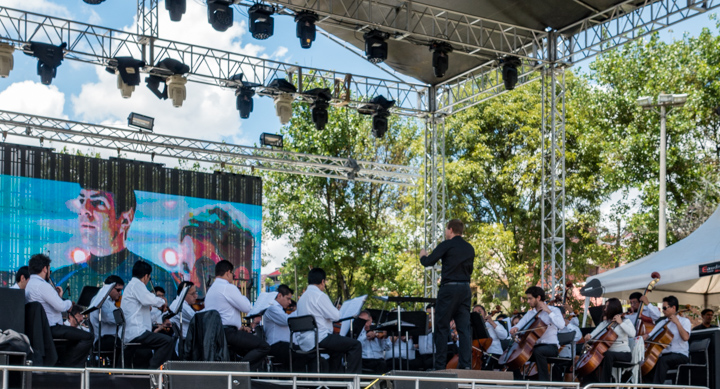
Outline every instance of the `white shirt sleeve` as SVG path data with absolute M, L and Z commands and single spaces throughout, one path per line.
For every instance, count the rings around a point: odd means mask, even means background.
M 338 309 L 334 306 L 327 295 L 323 294 L 320 298 L 318 302 L 319 308 L 323 316 L 324 317 L 332 321 L 336 321 L 340 319 L 340 313 Z
M 622 323 L 618 326 L 626 333 L 628 337 L 634 337 L 636 334 L 636 330 L 633 324 L 630 320 L 626 319 L 624 319 Z
M 528 311 L 520 320 L 516 325 L 510 329 L 515 328 L 519 330 L 520 329 L 524 327 L 526 323 L 530 320 L 530 318 L 535 316 L 536 311 L 532 310 L 533 311 Z
M 145 285 L 140 282 L 134 285 L 137 290 L 135 295 L 140 304 L 144 306 L 151 306 L 159 308 L 163 306 L 166 302 L 162 298 L 158 297 L 151 292 L 147 290 Z
M 555 307 L 550 307 L 550 310 L 549 317 L 551 321 L 557 328 L 557 329 L 561 329 L 565 327 L 565 321 L 559 309 Z
M 500 321 L 500 323 L 496 322 L 496 327 L 495 325 L 494 330 L 499 340 L 500 339 L 504 339 L 508 337 L 508 333 L 504 326 Z
M 241 312 L 246 313 L 252 308 L 250 302 L 247 297 L 243 296 L 239 289 L 232 284 L 230 288 L 225 288 L 226 298 L 228 302 L 232 307 Z M 228 289 L 230 290 L 228 294 Z
M 69 310 L 72 306 L 72 301 L 68 300 L 64 300 L 60 297 L 55 289 L 48 283 L 42 286 L 42 293 L 46 303 L 53 307 L 56 311 L 61 312 L 65 312 Z
M 288 321 L 289 315 L 285 313 L 280 305 L 273 305 L 265 311 L 264 318 L 263 320 L 268 320 L 280 326 L 288 327 Z
M 653 321 L 657 321 L 661 316 L 661 312 L 660 311 L 657 307 L 656 305 L 651 303 L 652 304 L 647 304 L 643 310 L 643 314 L 648 317 L 650 317 Z

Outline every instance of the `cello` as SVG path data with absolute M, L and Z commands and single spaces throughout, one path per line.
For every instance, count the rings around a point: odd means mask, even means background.
M 654 324 L 651 319 L 642 315 L 644 308 L 645 304 L 641 301 L 635 321 L 634 326 L 636 329 L 636 335 L 643 335 L 648 334 L 654 329 Z M 648 284 L 642 296 L 646 296 L 648 292 L 651 292 L 656 284 L 658 283 L 661 277 L 658 272 L 653 272 L 651 275 L 652 281 Z
M 646 341 L 645 360 L 641 367 L 642 374 L 647 375 L 655 366 L 662 352 L 672 341 L 674 336 L 670 331 L 667 326 L 671 321 L 668 317 L 660 329 L 655 328 Z
M 515 336 L 514 343 L 503 353 L 498 362 L 499 364 L 504 365 L 509 369 L 514 370 L 519 370 L 523 368 L 525 364 L 530 358 L 536 342 L 545 332 L 548 325 L 539 316 L 540 311 L 536 310 L 535 314 L 525 324 L 518 332 L 520 334 Z
M 577 362 L 575 370 L 577 377 L 583 377 L 595 371 L 602 361 L 604 357 L 604 353 L 610 348 L 617 338 L 617 334 L 613 329 L 619 324 L 613 320 L 611 324 L 607 325 L 605 329 L 589 342 L 585 344 L 583 356 L 582 354 Z

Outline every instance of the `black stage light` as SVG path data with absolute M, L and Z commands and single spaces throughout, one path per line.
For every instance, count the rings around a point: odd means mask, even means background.
M 387 100 L 384 96 L 380 95 L 370 100 L 368 103 L 358 108 L 359 114 L 372 115 L 372 134 L 377 138 L 382 138 L 387 131 L 388 125 L 388 118 L 390 115 L 389 109 L 395 105 L 395 100 Z
M 95 5 L 99 4 L 105 1 L 106 0 L 83 0 L 85 3 Z
M 117 85 L 121 92 L 122 98 L 129 98 L 134 90 L 136 86 L 140 84 L 140 68 L 145 66 L 145 62 L 141 60 L 137 60 L 131 57 L 116 57 L 108 61 L 107 71 L 112 74 L 117 74 Z
M 167 90 L 166 86 L 161 92 L 160 90 L 160 84 L 165 84 L 165 78 L 160 76 L 154 75 L 149 75 L 145 80 L 147 87 L 155 94 L 157 98 L 163 100 L 167 99 Z
M 512 56 L 508 56 L 500 60 L 500 64 L 502 65 L 502 76 L 506 90 L 513 90 L 518 80 L 518 72 L 517 67 L 521 65 L 521 61 L 516 57 Z
M 328 111 L 329 103 L 332 98 L 329 88 L 315 88 L 306 92 L 307 95 L 313 96 L 313 101 L 311 105 L 311 112 L 312 120 L 315 125 L 317 130 L 320 131 L 324 130 L 329 118 Z
M 255 92 L 252 88 L 243 86 L 237 89 L 236 92 L 236 107 L 240 114 L 240 118 L 245 119 L 249 118 L 250 114 L 253 110 L 253 101 L 252 97 L 254 96 Z
M 207 0 L 207 13 L 208 21 L 215 30 L 223 32 L 233 25 L 233 11 L 231 7 L 232 1 L 222 0 Z
M 433 52 L 432 57 L 432 64 L 435 76 L 439 78 L 444 77 L 449 65 L 449 59 L 448 54 L 453 51 L 453 47 L 449 43 L 438 41 L 433 41 L 430 46 L 430 50 Z
M 301 46 L 304 50 L 310 48 L 316 37 L 316 23 L 318 19 L 318 15 L 315 12 L 303 11 L 296 14 L 295 18 L 296 24 L 296 35 L 300 40 Z
M 386 40 L 389 38 L 389 34 L 378 30 L 371 30 L 363 35 L 365 42 L 365 52 L 367 60 L 375 64 L 381 63 L 387 59 L 388 47 Z
M 63 60 L 64 56 L 64 49 L 68 46 L 64 41 L 61 45 L 57 46 L 45 43 L 30 42 L 28 51 L 28 46 L 26 46 L 26 54 L 36 57 L 38 60 L 37 73 L 41 78 L 41 83 L 45 85 L 50 85 L 54 77 L 55 79 L 57 72 L 57 67 L 59 67 Z
M 165 0 L 165 7 L 168 12 L 169 11 L 171 21 L 177 22 L 181 20 L 182 16 L 186 11 L 186 0 Z
M 255 39 L 262 40 L 267 39 L 273 35 L 274 31 L 274 20 L 272 16 L 274 12 L 273 6 L 257 3 L 252 6 L 248 9 L 249 21 L 249 30 L 251 34 Z

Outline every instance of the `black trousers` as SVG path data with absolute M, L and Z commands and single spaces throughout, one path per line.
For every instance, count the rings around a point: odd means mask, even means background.
M 486 353 L 485 356 L 485 360 L 483 365 L 482 370 L 493 370 L 500 369 L 501 367 L 498 362 L 498 360 L 501 356 L 501 354 L 492 354 Z
M 368 359 L 362 358 L 362 369 L 370 371 L 371 374 L 382 375 L 387 371 L 385 361 L 384 359 Z
M 434 369 L 433 354 L 418 354 L 420 353 L 416 354 L 416 359 L 419 359 L 421 363 L 422 368 L 425 370 Z
M 663 384 L 666 379 L 668 370 L 676 368 L 679 364 L 689 363 L 689 358 L 683 354 L 675 353 L 667 353 L 661 355 L 654 367 L 643 380 L 645 382 L 651 382 L 657 384 Z
M 174 344 L 171 337 L 163 334 L 155 333 L 146 330 L 144 333 L 131 341 L 131 343 L 139 343 L 146 347 L 151 349 L 154 351 L 149 361 L 148 368 L 151 369 L 156 369 L 171 358 L 173 352 Z
M 342 373 L 341 362 L 344 355 L 347 355 L 347 374 L 362 374 L 362 347 L 360 341 L 347 337 L 341 336 L 337 334 L 330 334 L 319 343 L 319 347 L 325 349 L 330 356 L 330 368 L 331 372 Z
M 286 372 L 289 371 L 289 342 L 284 342 L 280 341 L 282 342 L 277 342 L 269 346 L 270 348 L 269 354 L 274 358 L 272 360 L 274 364 L 276 363 L 280 364 L 278 371 L 282 371 Z
M 68 367 L 85 367 L 85 363 L 90 353 L 93 343 L 93 335 L 81 329 L 69 326 L 59 325 L 50 327 L 52 339 L 62 339 L 68 341 L 63 345 L 65 350 L 61 355 L 59 352 L 57 365 Z
M 459 338 L 459 358 L 458 369 L 471 368 L 472 344 L 470 321 L 470 314 L 471 294 L 469 283 L 449 283 L 441 286 L 437 297 L 435 317 L 435 334 L 434 339 L 436 353 L 435 366 L 435 370 L 442 370 L 446 368 L 447 360 L 447 343 L 450 333 L 450 321 L 454 319 Z
M 551 377 L 548 368 L 547 358 L 552 357 L 558 357 L 558 346 L 551 344 L 536 344 L 533 350 L 530 360 L 536 362 L 538 373 L 538 381 L 551 381 Z M 514 379 L 518 380 L 522 379 L 522 371 L 513 371 L 514 375 Z
M 235 327 L 225 325 L 224 329 L 228 345 L 236 354 L 243 355 L 242 362 L 248 362 L 252 371 L 258 371 L 265 357 L 270 351 L 270 346 L 260 337 L 244 331 L 239 330 Z

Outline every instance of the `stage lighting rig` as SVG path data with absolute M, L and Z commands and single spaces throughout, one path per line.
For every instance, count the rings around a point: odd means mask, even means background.
M 365 104 L 358 108 L 358 113 L 366 115 L 372 115 L 372 133 L 377 138 L 382 138 L 387 131 L 388 127 L 388 118 L 390 114 L 389 109 L 395 105 L 395 100 L 387 100 L 384 96 L 380 95 L 370 100 L 367 104 Z
M 309 49 L 316 37 L 316 23 L 318 19 L 318 15 L 316 13 L 308 11 L 303 11 L 296 14 L 295 18 L 296 26 L 296 36 L 300 39 L 301 47 L 304 49 Z
M 10 71 L 12 71 L 14 66 L 14 61 L 13 54 L 15 49 L 12 45 L 5 43 L 0 43 L 0 77 L 5 78 L 9 76 Z
M 120 91 L 123 98 L 130 98 L 136 86 L 140 84 L 140 68 L 145 67 L 145 62 L 141 60 L 137 60 L 131 57 L 115 57 L 115 58 L 108 60 L 108 65 L 105 70 L 112 74 L 117 74 L 117 86 Z
M 517 67 L 521 66 L 522 64 L 520 59 L 516 57 L 512 56 L 508 56 L 499 60 L 499 62 L 502 67 L 502 76 L 506 90 L 513 90 L 518 80 L 518 72 Z
M 128 117 L 128 125 L 139 129 L 148 131 L 153 133 L 154 123 L 154 118 L 144 115 L 139 114 L 132 112 Z
M 190 71 L 190 67 L 177 60 L 170 58 L 165 58 L 150 70 L 150 74 L 145 80 L 148 87 L 159 99 L 166 99 L 170 98 L 173 102 L 173 107 L 180 107 L 186 97 L 186 90 L 185 86 L 187 78 L 182 76 Z M 160 83 L 166 84 L 162 92 L 160 90 Z
M 453 47 L 448 43 L 440 41 L 433 41 L 430 45 L 430 50 L 433 52 L 432 57 L 432 64 L 435 76 L 439 78 L 444 77 L 449 65 L 449 59 L 448 54 L 453 51 Z
M 365 52 L 367 60 L 374 64 L 382 63 L 387 59 L 388 47 L 386 40 L 390 37 L 388 33 L 377 30 L 371 30 L 363 35 L 365 42 Z
M 312 120 L 315 125 L 317 130 L 320 131 L 324 130 L 328 120 L 328 109 L 332 96 L 328 88 L 315 88 L 305 92 L 305 95 L 309 97 L 311 101 L 310 108 L 311 106 L 311 114 Z
M 250 114 L 253 110 L 253 97 L 255 94 L 255 88 L 263 86 L 260 84 L 243 81 L 243 73 L 239 73 L 234 75 L 228 80 L 225 82 L 225 86 L 231 88 L 235 88 L 236 102 L 236 108 L 239 112 L 240 118 L 245 119 L 249 118 Z
M 297 88 L 291 83 L 285 79 L 275 79 L 268 84 L 261 92 L 257 93 L 264 96 L 269 96 L 273 98 L 275 105 L 276 113 L 283 125 L 287 124 L 290 120 L 292 116 L 292 105 Z
M 182 16 L 186 11 L 186 0 L 165 0 L 165 8 L 169 13 L 171 21 L 177 22 L 181 20 Z
M 281 148 L 283 148 L 283 136 L 275 134 L 268 133 L 262 132 L 260 138 L 261 145 L 266 146 Z
M 207 13 L 208 21 L 215 30 L 223 32 L 233 25 L 233 10 L 229 7 L 233 4 L 233 0 L 207 0 Z
M 64 49 L 68 46 L 64 41 L 61 45 L 57 46 L 45 43 L 31 42 L 24 45 L 23 50 L 27 55 L 33 56 L 38 59 L 37 69 L 37 73 L 41 78 L 41 83 L 45 85 L 50 85 L 54 77 L 55 79 L 57 72 L 57 67 L 59 67 L 64 58 Z
M 251 34 L 255 39 L 262 40 L 267 39 L 273 35 L 274 31 L 274 20 L 272 16 L 274 14 L 274 10 L 273 6 L 257 3 L 252 6 L 248 9 L 249 21 L 249 30 Z

